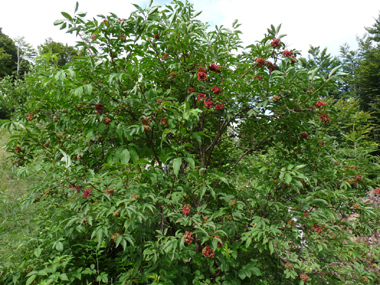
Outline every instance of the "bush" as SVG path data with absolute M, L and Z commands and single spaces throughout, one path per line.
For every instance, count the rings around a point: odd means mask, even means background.
M 16 168 L 32 165 L 47 177 L 31 189 L 25 204 L 49 200 L 49 214 L 40 217 L 41 233 L 29 242 L 30 249 L 23 259 L 3 268 L 2 282 L 12 282 L 13 277 L 23 284 L 87 284 L 91 283 L 136 284 L 287 284 L 310 282 L 317 284 L 353 284 L 379 281 L 377 274 L 379 247 L 352 243 L 351 236 L 373 233 L 378 228 L 379 210 L 362 201 L 379 181 L 366 178 L 379 170 L 379 166 L 363 155 L 349 161 L 322 126 L 331 123 L 329 115 L 336 113 L 334 107 L 317 103 L 324 91 L 334 86 L 341 75 L 332 73 L 326 78 L 315 76 L 315 72 L 296 67 L 297 50 L 287 51 L 278 28 L 271 27 L 262 40 L 235 53 L 241 46 L 237 21 L 233 22 L 233 31 L 219 26 L 208 33 L 207 26 L 198 20 L 191 4 L 175 1 L 163 11 L 156 6 L 143 9 L 138 6 L 128 19 L 119 19 L 114 13 L 100 21 L 84 20 L 85 12 L 72 15 L 62 13 L 66 19 L 54 23 L 79 34 L 91 34 L 91 41 L 84 40 L 78 44 L 87 48 L 91 56 L 74 61 L 64 69 L 55 71 L 46 67 L 40 68 L 28 80 L 29 101 L 19 111 L 17 120 L 2 125 L 19 130 L 8 145 Z M 354 213 L 357 219 L 346 219 Z

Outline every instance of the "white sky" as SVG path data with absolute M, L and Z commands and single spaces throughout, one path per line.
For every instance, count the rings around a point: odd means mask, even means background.
M 237 18 L 242 25 L 239 29 L 243 32 L 241 36 L 246 46 L 261 39 L 267 28 L 272 24 L 276 26 L 282 22 L 282 33 L 288 35 L 284 40 L 291 48 L 300 49 L 305 56 L 309 45 L 327 47 L 329 52 L 335 55 L 339 55 L 339 46 L 347 42 L 352 48 L 356 48 L 356 35 L 362 36 L 365 32 L 364 27 L 371 27 L 380 13 L 380 1 L 368 0 L 363 0 L 359 2 L 351 0 L 320 0 L 316 1 L 304 0 L 294 0 L 290 1 L 280 0 L 261 1 L 255 0 L 190 0 L 196 11 L 200 10 L 204 11 L 198 18 L 205 22 L 209 22 L 212 27 L 222 24 L 226 27 L 231 27 L 233 21 Z M 76 40 L 74 35 L 69 35 L 52 24 L 55 20 L 63 18 L 61 11 L 67 12 L 72 15 L 76 0 L 59 1 L 55 0 L 20 0 L 8 1 L 2 0 L 0 12 L 0 26 L 3 32 L 11 37 L 24 36 L 35 48 L 49 37 L 56 41 L 74 45 Z M 127 18 L 135 8 L 131 3 L 135 3 L 143 7 L 148 6 L 149 0 L 79 0 L 79 11 L 87 12 L 87 19 L 94 17 L 99 14 L 107 15 L 110 11 L 122 18 Z M 162 5 L 171 1 L 161 0 L 154 0 L 153 5 Z

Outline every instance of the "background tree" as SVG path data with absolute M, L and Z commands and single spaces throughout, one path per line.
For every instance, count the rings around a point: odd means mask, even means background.
M 308 53 L 307 58 L 299 58 L 299 64 L 304 68 L 311 69 L 318 68 L 317 75 L 323 78 L 327 78 L 330 72 L 341 65 L 341 61 L 338 57 L 334 57 L 329 53 L 327 52 L 327 48 L 322 49 L 318 46 L 316 47 L 310 46 Z M 328 91 L 329 96 L 334 97 L 336 101 L 343 96 L 341 88 L 342 88 L 342 83 L 339 81 L 337 86 L 331 87 L 334 89 Z
M 18 37 L 14 39 L 15 44 L 17 48 L 17 75 L 21 75 L 30 70 L 30 63 L 37 54 L 36 50 L 33 48 L 31 44 L 26 42 L 24 37 Z
M 38 46 L 38 51 L 40 55 L 46 54 L 50 52 L 52 52 L 52 54 L 57 54 L 57 63 L 58 67 L 61 67 L 68 63 L 85 55 L 86 54 L 82 51 L 74 47 L 70 46 L 67 43 L 66 45 L 62 43 L 53 41 L 52 37 L 45 40 L 45 43 Z
M 2 28 L 0 28 L 0 78 L 5 77 L 5 76 L 14 74 L 17 70 L 17 49 L 13 40 L 2 32 Z

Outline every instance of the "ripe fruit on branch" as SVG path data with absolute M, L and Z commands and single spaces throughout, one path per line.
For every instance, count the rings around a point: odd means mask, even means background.
M 217 64 L 213 63 L 209 66 L 208 67 L 209 70 L 215 72 L 219 72 L 217 73 L 221 72 L 220 67 L 220 65 L 215 65 Z
M 96 104 L 94 108 L 96 110 L 96 114 L 98 114 L 102 113 L 102 111 L 104 107 L 101 103 L 97 104 Z
M 33 113 L 29 113 L 28 118 L 27 116 L 27 121 L 31 121 L 33 119 L 34 115 Z
M 258 58 L 256 61 L 256 63 L 258 67 L 262 67 L 265 63 L 265 59 L 261 58 Z
M 224 108 L 224 106 L 223 105 L 219 103 L 219 105 L 218 103 L 215 107 L 216 110 L 223 110 Z
M 192 94 L 195 90 L 195 88 L 188 88 L 189 94 Z
M 112 239 L 115 243 L 116 241 L 116 240 L 119 235 L 119 233 L 115 233 L 112 237 Z
M 307 275 L 304 273 L 300 275 L 301 280 L 305 282 L 307 282 L 311 279 L 307 276 L 309 275 Z
M 218 240 L 218 245 L 217 246 L 218 248 L 222 248 L 223 246 L 223 242 L 219 242 Z M 219 239 L 221 240 L 222 239 L 218 236 L 214 236 L 214 238 Z
M 287 57 L 291 57 L 293 55 L 292 52 L 291 52 L 287 50 L 285 50 L 284 52 L 283 50 L 283 55 Z
M 319 101 L 316 103 L 316 105 L 319 109 L 320 108 L 323 106 L 326 106 L 327 104 L 323 102 Z
M 84 190 L 82 197 L 83 198 L 90 197 L 91 195 L 92 189 L 90 188 L 86 188 L 88 189 Z
M 218 95 L 219 94 L 223 91 L 221 88 L 217 88 L 216 86 L 213 86 L 211 90 L 212 90 L 214 94 Z
M 192 243 L 193 239 L 193 233 L 189 231 L 186 231 L 184 235 L 185 242 L 189 245 Z
M 277 95 L 275 95 L 272 97 L 272 101 L 275 102 L 279 100 L 281 98 Z
M 203 81 L 207 80 L 207 76 L 206 73 L 201 71 L 202 72 L 198 72 L 198 79 L 199 81 Z
M 309 135 L 307 133 L 303 132 L 299 135 L 303 138 L 306 139 Z
M 110 120 L 107 116 L 106 119 L 105 117 L 103 121 L 105 125 L 109 125 L 111 122 L 111 118 Z
M 215 256 L 215 253 L 214 253 L 212 248 L 208 245 L 206 247 L 202 249 L 202 254 L 206 257 L 212 258 L 212 260 Z
M 166 118 L 162 118 L 160 121 L 160 124 L 165 125 L 167 124 L 167 119 Z
M 290 270 L 291 269 L 293 268 L 293 265 L 290 263 L 286 263 L 285 268 Z
M 142 123 L 143 125 L 147 125 L 151 122 L 151 118 L 147 117 L 149 118 L 144 118 L 142 119 Z
M 205 101 L 204 100 L 204 104 L 205 108 L 209 109 L 212 108 L 213 104 L 213 102 L 209 99 Z
M 270 45 L 274 48 L 278 47 L 279 45 L 280 47 L 280 40 L 276 38 L 274 38 L 271 43 Z
M 326 123 L 330 123 L 330 120 L 329 116 L 325 114 L 321 114 L 320 118 L 321 122 Z
M 199 94 L 197 98 L 197 101 L 200 102 L 200 100 L 204 99 L 205 97 L 206 99 L 206 95 L 204 94 Z
M 182 210 L 184 215 L 186 216 L 190 214 L 190 210 L 191 206 L 188 204 L 184 206 Z

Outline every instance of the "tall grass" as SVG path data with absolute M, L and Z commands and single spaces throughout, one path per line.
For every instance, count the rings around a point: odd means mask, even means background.
M 23 242 L 28 239 L 28 236 L 32 230 L 33 226 L 32 220 L 34 216 L 34 211 L 35 205 L 33 205 L 24 210 L 21 206 L 21 200 L 30 184 L 36 179 L 32 177 L 22 178 L 16 176 L 12 169 L 12 164 L 7 158 L 10 154 L 5 152 L 4 146 L 10 140 L 10 135 L 7 130 L 0 130 L 0 265 L 9 262 L 13 259 L 17 259 L 17 257 L 21 252 Z

